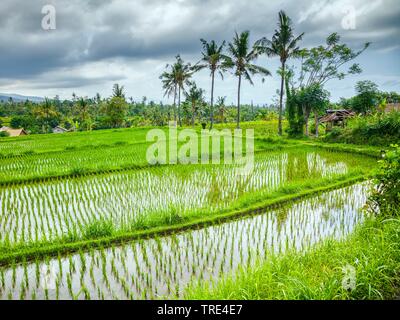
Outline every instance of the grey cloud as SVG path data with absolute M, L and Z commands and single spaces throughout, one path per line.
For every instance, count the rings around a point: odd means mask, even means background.
M 370 50 L 382 50 L 394 47 L 399 44 L 400 34 L 399 22 L 400 10 L 396 0 L 382 0 L 380 5 L 370 13 L 364 1 L 358 0 L 351 1 L 309 0 L 304 1 L 226 0 L 143 0 L 128 1 L 116 0 L 111 1 L 101 0 L 38 0 L 34 1 L 12 0 L 1 0 L 0 5 L 0 79 L 32 81 L 32 86 L 46 88 L 45 74 L 51 73 L 57 86 L 68 88 L 108 82 L 110 77 L 105 70 L 104 78 L 79 77 L 67 79 L 63 78 L 63 69 L 83 67 L 91 63 L 116 59 L 126 64 L 152 59 L 160 61 L 170 62 L 176 54 L 180 53 L 194 62 L 200 57 L 200 38 L 231 41 L 233 31 L 250 30 L 253 41 L 264 35 L 270 36 L 276 27 L 278 10 L 283 9 L 292 17 L 295 27 L 296 33 L 306 32 L 302 46 L 309 46 L 321 44 L 329 33 L 338 31 L 352 47 L 359 48 L 365 41 L 372 41 L 373 45 Z M 341 9 L 336 3 L 354 3 L 356 8 L 363 12 L 357 18 L 357 30 L 343 30 L 340 25 L 341 15 L 336 12 Z M 41 30 L 41 7 L 48 3 L 53 4 L 57 11 L 57 30 L 47 31 Z M 333 13 L 325 12 L 326 16 L 319 18 L 322 8 L 332 8 Z M 44 81 L 42 87 L 37 81 Z

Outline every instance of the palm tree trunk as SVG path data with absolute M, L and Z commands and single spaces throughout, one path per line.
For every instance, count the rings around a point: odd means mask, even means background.
M 179 85 L 178 92 L 178 120 L 180 128 L 182 126 L 181 119 L 180 105 L 181 103 L 181 88 Z
M 195 123 L 195 105 L 196 104 L 192 103 L 192 127 L 194 127 Z
M 175 125 L 177 120 L 176 113 L 176 98 L 177 92 L 176 87 L 175 85 L 174 92 L 174 100 L 173 109 L 174 115 L 174 119 Z
M 285 75 L 285 64 L 286 63 L 282 62 L 282 70 L 281 81 L 280 94 L 279 111 L 278 130 L 278 134 L 281 135 L 282 135 L 282 122 L 283 104 L 284 85 Z
M 306 136 L 309 136 L 309 119 L 310 111 L 306 109 L 304 113 L 305 121 L 305 132 Z
M 214 89 L 214 85 L 215 71 L 213 71 L 212 74 L 212 80 L 211 93 L 211 97 L 210 114 L 210 130 L 213 129 L 213 101 Z
M 240 127 L 240 99 L 241 83 L 241 75 L 239 75 L 238 86 L 237 104 L 237 129 L 241 128 Z

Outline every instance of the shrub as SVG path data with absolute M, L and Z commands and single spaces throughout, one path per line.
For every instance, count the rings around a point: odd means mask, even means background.
M 325 136 L 324 140 L 331 142 L 339 142 L 360 144 L 381 145 L 390 145 L 391 143 L 395 143 L 400 140 L 400 112 L 394 111 L 386 114 L 378 113 L 367 116 L 359 116 L 349 120 L 347 128 L 335 128 Z
M 373 191 L 369 199 L 369 206 L 372 211 L 384 215 L 400 215 L 400 147 L 397 145 L 391 145 L 395 149 L 383 154 L 383 158 L 379 162 L 380 166 L 374 177 L 373 181 L 376 186 Z

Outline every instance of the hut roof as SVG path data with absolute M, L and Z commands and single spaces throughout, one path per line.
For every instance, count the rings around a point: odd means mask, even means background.
M 355 112 L 348 110 L 342 109 L 344 110 L 327 110 L 327 114 L 321 117 L 319 121 L 320 121 L 320 123 L 337 121 L 341 121 L 347 118 L 355 116 Z
M 7 132 L 10 137 L 14 137 L 23 135 L 27 135 L 27 133 L 23 128 L 17 129 L 13 129 L 6 127 L 2 127 L 0 130 L 0 131 L 4 131 Z

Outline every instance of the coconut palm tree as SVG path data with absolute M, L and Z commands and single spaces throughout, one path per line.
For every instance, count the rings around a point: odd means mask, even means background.
M 276 56 L 280 57 L 281 67 L 281 83 L 280 90 L 279 113 L 278 131 L 279 135 L 282 135 L 282 124 L 283 102 L 284 87 L 286 62 L 289 58 L 294 57 L 301 51 L 298 46 L 298 42 L 303 38 L 304 33 L 299 34 L 296 38 L 293 33 L 292 22 L 285 12 L 281 10 L 279 13 L 278 29 L 275 30 L 271 40 L 264 37 L 256 42 L 257 49 L 260 53 L 264 53 L 271 57 Z
M 252 86 L 254 84 L 252 80 L 251 75 L 259 74 L 267 76 L 272 74 L 268 70 L 260 66 L 251 63 L 258 57 L 258 52 L 254 46 L 250 48 L 249 41 L 249 31 L 245 31 L 240 34 L 236 32 L 232 42 L 228 46 L 228 55 L 224 63 L 225 68 L 234 68 L 234 75 L 238 77 L 237 107 L 237 128 L 240 128 L 240 103 L 241 83 L 243 78 L 249 81 Z
M 171 70 L 163 73 L 160 77 L 163 83 L 163 87 L 165 91 L 165 94 L 169 96 L 173 91 L 174 95 L 174 120 L 176 123 L 176 115 L 175 111 L 176 101 L 176 96 L 178 92 L 178 121 L 180 126 L 182 126 L 181 117 L 180 107 L 181 101 L 181 96 L 182 90 L 185 94 L 185 87 L 191 85 L 190 79 L 193 74 L 197 69 L 189 63 L 186 64 L 180 56 L 181 55 L 176 55 L 176 62 L 172 65 L 166 65 Z
M 120 85 L 116 83 L 115 85 L 114 83 L 113 90 L 113 97 L 116 97 L 125 99 L 124 88 L 124 86 L 120 86 Z
M 192 126 L 194 126 L 195 122 L 195 118 L 198 111 L 200 105 L 203 100 L 204 90 L 200 88 L 197 88 L 196 84 L 194 83 L 193 83 L 189 90 L 185 95 L 188 102 L 190 103 L 191 107 L 191 118 Z
M 224 123 L 225 121 L 225 114 L 227 110 L 225 104 L 226 97 L 218 97 L 216 106 L 219 114 L 221 123 Z
M 213 127 L 214 117 L 213 107 L 214 97 L 214 89 L 215 73 L 218 72 L 223 80 L 223 71 L 225 71 L 224 65 L 225 66 L 224 62 L 226 57 L 222 52 L 225 45 L 225 41 L 223 41 L 221 45 L 217 45 L 217 43 L 213 40 L 209 43 L 203 39 L 199 39 L 202 43 L 203 49 L 202 54 L 202 58 L 196 66 L 198 71 L 205 68 L 210 68 L 211 82 L 211 92 L 210 115 L 210 129 L 214 128 Z
M 33 111 L 34 114 L 41 123 L 42 125 L 42 133 L 45 133 L 49 131 L 51 119 L 57 117 L 58 114 L 55 108 L 52 100 L 45 97 L 45 100 L 40 104 L 35 107 Z
M 190 63 L 185 63 L 182 58 L 178 54 L 176 57 L 176 61 L 173 66 L 173 74 L 175 79 L 174 81 L 176 82 L 178 91 L 178 118 L 179 126 L 182 126 L 180 107 L 181 101 L 181 96 L 182 90 L 184 94 L 185 92 L 185 87 L 191 85 L 191 83 L 190 79 L 195 71 L 196 71 L 196 68 L 192 67 Z
M 172 70 L 165 71 L 161 74 L 160 78 L 162 81 L 164 92 L 164 96 L 171 96 L 173 93 L 173 105 L 174 121 L 176 124 L 176 106 L 177 86 L 176 79 L 173 70 L 172 66 L 168 65 L 165 67 Z M 168 117 L 170 116 L 170 113 L 168 109 Z M 170 118 L 167 120 L 170 121 Z

